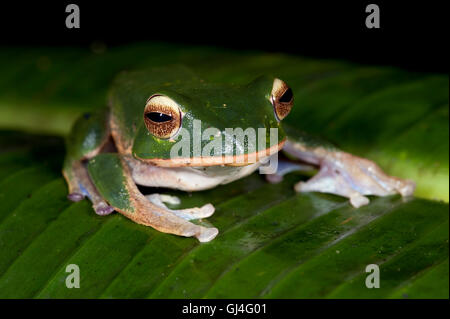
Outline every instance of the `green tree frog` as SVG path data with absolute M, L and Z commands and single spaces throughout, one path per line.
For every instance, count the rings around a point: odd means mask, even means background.
M 407 197 L 414 192 L 414 182 L 386 175 L 373 161 L 352 155 L 308 136 L 297 129 L 281 124 L 293 106 L 294 97 L 292 89 L 281 79 L 262 76 L 246 85 L 208 83 L 199 78 L 188 68 L 178 66 L 122 73 L 116 78 L 108 95 L 108 107 L 94 113 L 81 116 L 75 123 L 67 141 L 67 153 L 62 171 L 69 188 L 68 198 L 74 202 L 89 197 L 97 214 L 106 215 L 116 211 L 138 223 L 152 227 L 162 232 L 189 237 L 194 236 L 201 242 L 211 241 L 218 233 L 218 229 L 199 225 L 189 221 L 212 216 L 215 207 L 210 203 L 200 207 L 176 210 L 167 208 L 166 203 L 178 204 L 178 197 L 161 194 L 143 195 L 136 185 L 169 188 L 192 192 L 203 190 L 234 181 L 250 174 L 260 167 L 264 161 L 281 151 L 298 162 L 280 162 L 275 173 L 267 176 L 269 182 L 278 182 L 285 173 L 304 168 L 304 164 L 316 167 L 319 172 L 306 182 L 300 182 L 295 185 L 296 192 L 322 192 L 335 194 L 349 198 L 352 205 L 358 207 L 369 203 L 368 195 L 382 196 L 397 193 Z M 181 156 L 173 157 L 173 147 L 183 138 L 181 132 L 188 133 L 195 137 L 195 122 L 201 121 L 201 130 L 212 129 L 209 138 L 201 139 L 199 147 L 206 147 L 212 141 L 220 140 L 220 144 L 214 143 L 214 152 L 190 152 Z M 247 139 L 240 145 L 232 138 L 226 139 L 232 127 L 238 128 L 277 129 L 277 137 L 256 150 Z

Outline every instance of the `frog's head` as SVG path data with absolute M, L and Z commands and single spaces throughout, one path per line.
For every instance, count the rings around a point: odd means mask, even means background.
M 135 87 L 131 86 L 133 90 L 134 102 L 141 101 L 136 128 L 132 145 L 132 154 L 139 159 L 160 166 L 184 166 L 245 165 L 253 163 L 281 149 L 285 140 L 285 134 L 280 123 L 289 113 L 293 105 L 293 93 L 286 83 L 277 78 L 262 76 L 245 85 L 228 85 L 207 83 L 191 75 L 183 78 L 165 82 L 160 82 L 157 86 L 145 83 L 145 77 L 140 76 L 139 85 Z M 274 133 L 270 138 L 270 129 L 276 129 Z M 240 132 L 247 134 L 238 136 Z

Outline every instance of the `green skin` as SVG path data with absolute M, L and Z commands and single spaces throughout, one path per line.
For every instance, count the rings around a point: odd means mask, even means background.
M 408 197 L 414 190 L 414 183 L 386 175 L 371 161 L 343 152 L 292 127 L 283 127 L 274 109 L 273 98 L 274 78 L 260 77 L 245 86 L 206 83 L 186 68 L 180 66 L 119 74 L 111 89 L 109 96 L 109 107 L 94 114 L 80 116 L 67 140 L 67 154 L 62 171 L 69 185 L 69 199 L 76 201 L 89 197 L 96 212 L 103 216 L 115 210 L 137 222 L 165 232 L 183 236 L 194 236 L 201 241 L 209 241 L 218 234 L 217 228 L 207 228 L 188 222 L 192 219 L 208 217 L 215 211 L 210 203 L 202 207 L 182 210 L 169 210 L 163 202 L 176 202 L 176 199 L 156 194 L 144 198 L 135 185 L 161 186 L 186 190 L 202 190 L 246 176 L 257 168 L 260 163 L 246 162 L 247 166 L 218 165 L 203 156 L 204 170 L 200 178 L 192 177 L 203 168 L 198 165 L 181 164 L 170 157 L 170 150 L 181 138 L 180 133 L 168 138 L 160 138 L 150 133 L 144 122 L 144 110 L 148 98 L 156 94 L 165 96 L 176 102 L 182 114 L 181 126 L 193 136 L 194 120 L 201 120 L 202 131 L 210 127 L 217 128 L 223 136 L 227 135 L 226 128 L 255 128 L 278 128 L 278 141 L 267 140 L 266 147 L 276 151 L 282 149 L 291 158 L 304 163 L 280 163 L 277 174 L 267 175 L 269 182 L 277 182 L 288 172 L 305 169 L 305 163 L 319 168 L 319 172 L 306 183 L 300 182 L 294 188 L 300 192 L 315 191 L 331 193 L 348 197 L 353 206 L 358 207 L 369 202 L 365 195 L 377 195 L 381 196 L 398 193 Z M 221 151 L 213 156 L 232 156 L 236 149 L 223 142 Z M 201 140 L 202 150 L 211 140 Z M 191 153 L 187 163 L 195 156 Z M 179 182 L 184 179 L 186 183 Z

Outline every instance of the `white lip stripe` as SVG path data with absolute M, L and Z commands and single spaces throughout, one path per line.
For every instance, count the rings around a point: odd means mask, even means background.
M 238 167 L 241 163 L 244 166 L 254 163 L 250 163 L 246 160 L 250 156 L 247 154 L 243 154 L 238 157 L 244 157 L 238 160 L 237 156 L 215 156 L 207 157 L 185 158 L 163 159 L 159 158 L 145 159 L 134 155 L 137 159 L 145 163 L 151 164 L 156 166 L 167 167 L 180 167 L 189 166 L 193 167 L 198 166 L 214 166 L 234 164 L 235 163 Z M 258 163 L 262 159 L 274 154 L 282 149 L 286 140 L 285 138 L 282 142 L 267 149 L 257 152 L 256 151 L 256 156 L 251 156 L 251 158 L 255 158 Z

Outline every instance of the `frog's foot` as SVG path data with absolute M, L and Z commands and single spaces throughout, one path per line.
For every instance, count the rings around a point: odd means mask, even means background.
M 152 194 L 144 196 L 152 203 L 171 212 L 176 215 L 186 220 L 200 219 L 210 217 L 214 213 L 215 209 L 212 204 L 207 204 L 199 208 L 199 207 L 190 208 L 177 210 L 170 209 L 163 203 L 167 203 L 177 205 L 181 203 L 178 197 L 174 196 L 158 194 Z
M 309 171 L 317 169 L 315 167 L 310 165 L 292 162 L 284 160 L 278 160 L 277 170 L 276 173 L 272 174 L 266 174 L 265 176 L 266 180 L 270 183 L 278 183 L 282 181 L 283 180 L 283 176 L 289 173 L 296 171 L 304 171 L 302 172 Z
M 157 230 L 163 232 L 188 237 L 195 237 L 201 242 L 206 242 L 211 240 L 216 237 L 218 233 L 218 229 L 213 227 L 206 227 L 195 224 L 179 216 L 184 213 L 183 217 L 187 217 L 187 219 L 198 218 L 211 215 L 214 210 L 205 206 L 199 209 L 181 210 L 169 210 L 163 202 L 180 203 L 176 197 L 161 195 L 150 197 L 151 201 L 141 193 L 132 177 L 129 167 L 125 160 L 117 154 L 113 153 L 103 153 L 98 155 L 89 161 L 87 167 L 89 175 L 96 190 L 98 190 L 102 196 L 100 199 L 106 202 L 118 212 L 137 223 L 152 227 Z M 91 196 L 91 201 L 99 205 L 100 202 Z M 108 213 L 110 209 L 102 205 Z M 97 195 L 96 191 L 89 194 Z M 109 170 L 104 170 L 106 166 Z
M 211 216 L 214 211 L 214 206 L 207 204 L 200 208 L 194 208 L 178 210 L 172 210 L 166 207 L 161 198 L 173 202 L 173 198 L 165 197 L 166 195 L 154 194 L 146 196 L 141 195 L 134 191 L 135 199 L 134 199 L 137 210 L 137 214 L 128 214 L 122 211 L 127 216 L 137 222 L 142 224 L 151 226 L 161 231 L 187 237 L 195 237 L 201 242 L 208 242 L 215 238 L 219 232 L 217 228 L 213 227 L 209 228 L 194 224 L 188 221 L 189 220 Z
M 299 192 L 305 192 L 314 191 L 334 194 L 350 198 L 351 204 L 355 207 L 359 207 L 368 204 L 370 200 L 364 195 L 369 195 L 384 196 L 399 193 L 403 196 L 409 196 L 413 194 L 415 187 L 415 183 L 409 180 L 405 180 L 385 174 L 378 165 L 371 161 L 348 153 L 336 151 L 330 152 L 320 160 L 320 170 L 316 175 L 306 182 L 300 182 L 295 185 L 295 190 Z

